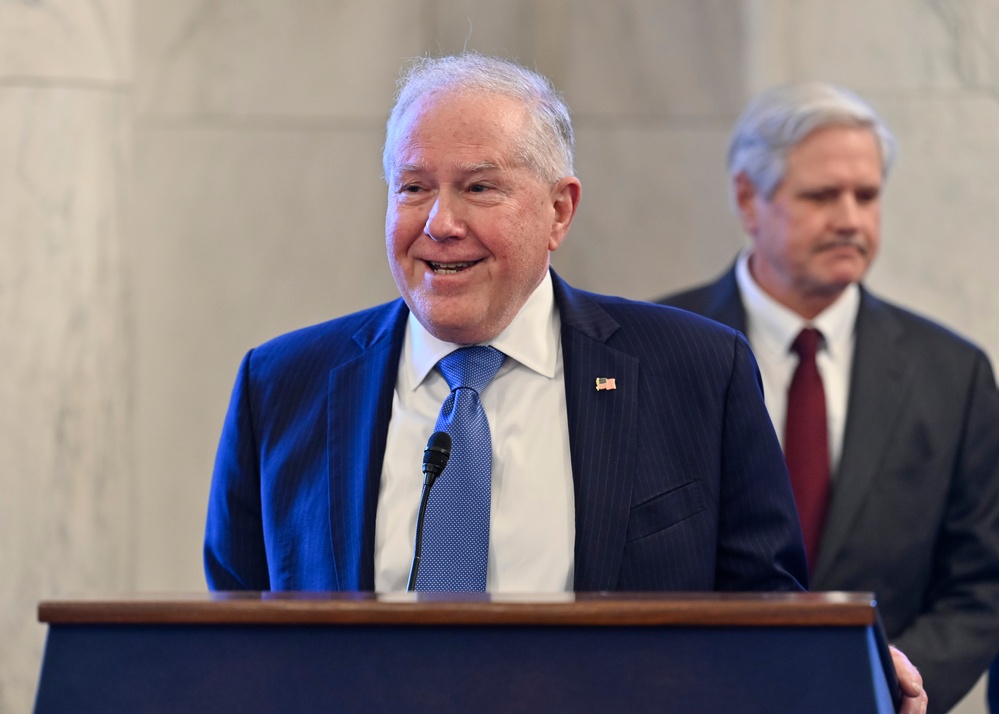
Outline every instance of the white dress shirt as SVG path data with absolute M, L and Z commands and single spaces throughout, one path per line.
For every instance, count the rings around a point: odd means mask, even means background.
M 799 359 L 790 347 L 800 331 L 807 326 L 815 327 L 824 335 L 816 360 L 822 378 L 826 401 L 831 473 L 834 477 L 841 457 L 855 338 L 855 327 L 861 292 L 856 284 L 852 284 L 827 308 L 811 321 L 806 320 L 765 293 L 752 276 L 748 264 L 749 250 L 740 253 L 736 267 L 736 278 L 746 312 L 747 336 L 760 367 L 766 405 L 782 447 L 784 440 L 788 389 Z
M 487 588 L 488 592 L 563 592 L 572 590 L 575 525 L 573 490 L 559 318 L 548 273 L 508 327 L 489 344 L 508 356 L 493 381 L 479 394 L 490 425 L 493 461 Z M 406 590 L 412 560 L 416 520 L 423 480 L 421 468 L 423 451 L 450 388 L 436 367 L 437 361 L 460 346 L 435 339 L 410 313 L 398 371 L 376 515 L 375 550 L 375 589 L 380 592 Z

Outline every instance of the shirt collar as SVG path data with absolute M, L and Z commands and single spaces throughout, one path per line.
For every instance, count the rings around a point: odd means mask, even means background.
M 769 348 L 783 354 L 788 353 L 794 340 L 803 327 L 810 326 L 817 328 L 823 334 L 825 350 L 835 359 L 842 357 L 852 338 L 860 303 L 860 290 L 856 283 L 850 284 L 833 303 L 809 322 L 765 293 L 752 276 L 748 264 L 751 251 L 745 248 L 739 255 L 736 265 L 736 279 L 752 329 L 760 338 L 767 341 Z
M 556 370 L 559 346 L 560 321 L 554 298 L 554 292 L 550 273 L 546 272 L 543 279 L 508 326 L 496 337 L 487 344 L 501 351 L 513 360 L 546 377 L 553 378 Z M 462 346 L 440 340 L 428 332 L 411 312 L 408 319 L 403 354 L 404 369 L 407 375 L 408 386 L 412 391 L 418 388 L 440 359 Z M 509 359 L 500 372 L 511 368 Z

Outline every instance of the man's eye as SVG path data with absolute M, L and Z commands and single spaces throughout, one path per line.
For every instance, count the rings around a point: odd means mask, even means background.
M 879 192 L 875 190 L 870 190 L 866 191 L 859 191 L 856 195 L 856 202 L 863 204 L 873 203 L 879 196 Z
M 835 191 L 817 191 L 813 192 L 805 193 L 805 198 L 810 201 L 820 203 L 824 203 L 829 202 L 835 199 L 837 194 Z
M 403 185 L 400 189 L 400 192 L 405 193 L 416 193 L 422 190 L 422 187 L 412 184 Z
M 482 193 L 490 189 L 490 187 L 484 184 L 473 184 L 469 187 L 469 191 L 473 193 Z

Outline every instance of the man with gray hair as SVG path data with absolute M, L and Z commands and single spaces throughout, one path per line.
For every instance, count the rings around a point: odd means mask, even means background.
M 573 174 L 573 135 L 568 109 L 545 78 L 511 62 L 470 55 L 417 60 L 405 77 L 387 125 L 383 162 L 388 190 L 385 237 L 389 262 L 401 299 L 279 337 L 248 352 L 240 368 L 216 458 L 205 541 L 205 570 L 213 590 L 473 590 L 495 592 L 543 592 L 584 590 L 802 590 L 805 579 L 804 556 L 793 501 L 777 441 L 767 417 L 750 348 L 738 333 L 687 312 L 576 291 L 550 270 L 550 254 L 562 245 L 580 199 L 580 182 Z M 441 431 L 452 436 L 451 458 L 429 496 L 420 566 L 411 569 L 422 481 L 418 467 L 429 437 Z M 696 401 L 699 419 L 676 417 Z
M 240 368 L 219 446 L 210 495 L 204 554 L 207 583 L 218 590 L 460 590 L 496 592 L 801 590 L 806 578 L 801 532 L 778 441 L 768 420 L 750 347 L 738 332 L 686 312 L 577 290 L 550 271 L 550 254 L 563 244 L 582 191 L 573 171 L 573 142 L 568 110 L 546 79 L 513 63 L 471 55 L 419 60 L 406 77 L 387 126 L 384 165 L 388 193 L 385 236 L 390 268 L 401 296 L 395 301 L 276 338 L 248 353 Z M 421 502 L 420 451 L 429 467 L 449 447 L 451 456 L 426 502 L 422 559 L 412 558 Z M 892 651 L 907 714 L 925 712 L 926 692 L 906 656 Z
M 861 283 L 879 247 L 881 193 L 895 156 L 895 140 L 877 113 L 854 93 L 823 83 L 782 86 L 762 93 L 750 103 L 735 126 L 727 159 L 733 204 L 751 244 L 718 281 L 659 300 L 711 318 L 746 333 L 760 365 L 767 407 L 785 453 L 804 533 L 812 590 L 868 590 L 875 591 L 888 635 L 922 672 L 932 712 L 946 712 L 970 689 L 999 649 L 999 396 L 989 361 L 981 350 L 942 327 L 872 295 Z

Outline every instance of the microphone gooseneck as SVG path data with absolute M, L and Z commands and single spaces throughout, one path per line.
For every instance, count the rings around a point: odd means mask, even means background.
M 407 587 L 407 591 L 412 592 L 415 588 L 422 551 L 422 543 L 425 514 L 431 488 L 446 466 L 451 454 L 452 440 L 448 432 L 438 431 L 432 434 L 429 439 L 424 451 L 423 464 L 424 481 L 417 520 L 413 562 Z

